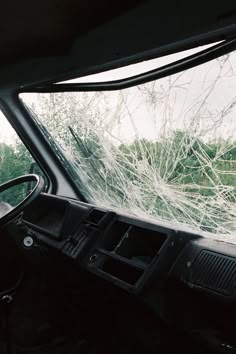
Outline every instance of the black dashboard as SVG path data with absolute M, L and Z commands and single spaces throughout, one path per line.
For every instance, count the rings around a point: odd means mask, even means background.
M 163 281 L 168 273 L 182 248 L 189 240 L 189 235 L 133 218 L 119 215 L 114 212 L 96 208 L 87 204 L 71 201 L 61 198 L 45 195 L 39 199 L 35 205 L 25 212 L 22 228 L 22 237 L 32 237 L 36 243 L 40 242 L 54 248 L 83 268 L 101 277 L 130 292 L 140 293 L 152 279 L 157 277 L 159 282 Z
M 228 334 L 234 328 L 233 321 L 236 311 L 236 245 L 207 238 L 183 231 L 179 231 L 152 223 L 118 214 L 113 211 L 95 207 L 91 205 L 64 198 L 43 194 L 25 212 L 20 224 L 20 231 L 17 235 L 17 242 L 28 257 L 37 258 L 42 249 L 48 249 L 58 253 L 69 260 L 81 269 L 141 299 L 155 312 L 167 321 L 175 322 L 176 318 L 181 318 L 183 327 L 195 329 L 198 325 Z M 27 245 L 25 239 L 30 237 L 33 241 Z M 231 336 L 228 342 L 232 342 Z
M 193 289 L 205 291 L 211 295 L 233 297 L 236 293 L 236 245 L 203 237 L 183 231 L 178 231 L 134 218 L 120 215 L 112 211 L 97 208 L 91 205 L 44 194 L 35 202 L 34 206 L 26 210 L 22 224 L 22 237 L 29 235 L 37 242 L 44 244 L 57 250 L 83 268 L 131 292 L 140 293 L 152 281 L 159 285 L 168 279 L 177 279 Z

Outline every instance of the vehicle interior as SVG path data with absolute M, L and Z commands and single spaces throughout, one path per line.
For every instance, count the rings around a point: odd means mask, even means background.
M 236 309 L 236 124 L 234 111 L 236 104 L 236 55 L 236 2 L 230 0 L 223 2 L 191 2 L 184 0 L 168 2 L 153 0 L 100 1 L 44 0 L 36 3 L 25 1 L 1 2 L 0 111 L 0 265 L 0 354 L 88 354 L 221 353 L 236 353 L 235 319 Z

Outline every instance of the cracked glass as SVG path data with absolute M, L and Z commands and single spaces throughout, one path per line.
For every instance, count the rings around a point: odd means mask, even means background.
M 166 224 L 172 227 L 204 233 L 209 236 L 227 237 L 236 235 L 236 78 L 235 74 L 236 62 L 236 52 L 232 53 L 177 74 L 144 84 L 123 90 L 103 92 L 74 92 L 21 94 L 24 103 L 36 113 L 38 122 L 41 128 L 49 132 L 51 141 L 56 142 L 65 157 L 73 167 L 73 176 L 78 176 L 78 186 L 88 201 L 98 206 L 115 209 L 122 213 L 129 214 Z

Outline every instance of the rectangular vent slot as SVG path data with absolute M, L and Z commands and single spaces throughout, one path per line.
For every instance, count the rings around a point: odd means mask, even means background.
M 76 257 L 86 242 L 88 237 L 89 231 L 86 227 L 82 226 L 75 235 L 68 238 L 65 243 L 63 248 L 63 252 L 73 257 Z
M 236 283 L 236 259 L 228 256 L 205 250 L 200 252 L 200 254 L 196 260 L 193 264 L 191 268 L 191 281 L 196 284 L 209 289 L 216 292 L 226 295 L 231 295 L 235 289 Z

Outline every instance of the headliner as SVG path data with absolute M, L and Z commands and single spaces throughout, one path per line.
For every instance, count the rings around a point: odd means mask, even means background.
M 206 0 L 193 2 L 188 0 L 171 1 L 145 0 L 125 0 L 121 1 L 113 0 L 42 0 L 35 2 L 29 0 L 15 1 L 1 3 L 0 42 L 1 49 L 0 64 L 0 89 L 17 88 L 33 84 L 70 78 L 104 70 L 173 52 L 179 50 L 224 39 L 229 39 L 236 36 L 236 4 L 235 0 L 220 2 Z

